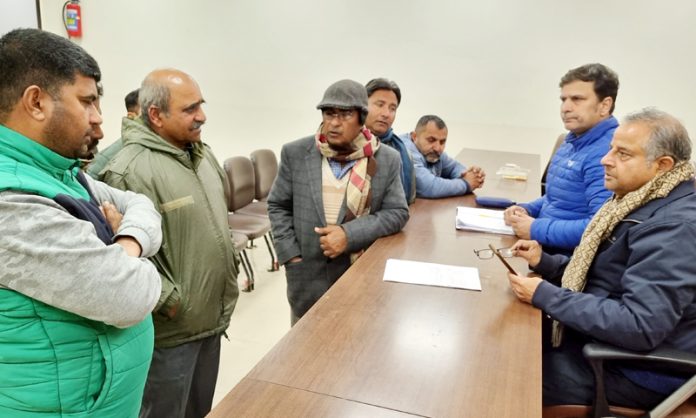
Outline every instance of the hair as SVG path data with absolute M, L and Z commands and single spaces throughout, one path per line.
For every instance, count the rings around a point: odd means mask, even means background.
M 143 120 L 148 127 L 152 128 L 151 121 L 149 115 L 149 108 L 152 106 L 158 107 L 163 114 L 168 114 L 169 110 L 169 104 L 171 93 L 169 87 L 164 83 L 156 81 L 153 77 L 148 76 L 143 81 L 139 90 L 138 99 L 141 110 L 141 116 Z
M 389 80 L 385 78 L 376 78 L 369 81 L 365 86 L 367 93 L 368 99 L 376 91 L 381 90 L 385 90 L 392 91 L 396 95 L 397 101 L 397 105 L 399 105 L 401 101 L 401 91 L 398 85 L 393 81 Z
M 101 78 L 101 72 L 96 60 L 83 49 L 69 40 L 54 34 L 36 29 L 16 29 L 5 34 L 0 40 L 0 121 L 5 121 L 16 104 L 29 86 L 35 85 L 45 91 L 54 99 L 58 99 L 62 87 L 67 84 L 74 84 L 77 74 L 94 79 L 98 83 Z
M 690 160 L 691 156 L 691 141 L 687 131 L 680 121 L 667 113 L 654 108 L 645 108 L 624 117 L 624 123 L 643 123 L 647 125 L 651 131 L 649 139 L 644 148 L 647 160 L 651 162 L 663 156 L 671 156 L 677 163 Z
M 138 106 L 139 94 L 139 89 L 135 89 L 126 95 L 124 100 L 126 109 L 129 112 L 135 112 L 135 108 Z
M 447 128 L 445 122 L 439 117 L 435 115 L 424 115 L 417 122 L 415 130 L 418 131 L 426 127 L 429 122 L 434 122 L 438 129 L 443 129 Z
M 561 79 L 558 87 L 562 87 L 574 81 L 594 82 L 594 91 L 600 101 L 608 97 L 612 97 L 612 105 L 609 113 L 613 113 L 615 107 L 619 85 L 618 75 L 611 69 L 599 63 L 588 64 L 569 70 Z
M 368 111 L 365 109 L 360 108 L 356 108 L 357 112 L 358 110 L 359 117 L 359 121 L 360 125 L 364 125 L 368 114 Z

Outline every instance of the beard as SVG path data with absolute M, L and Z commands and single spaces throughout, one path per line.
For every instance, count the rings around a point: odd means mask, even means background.
M 83 133 L 75 132 L 73 119 L 60 103 L 56 101 L 56 107 L 51 117 L 43 131 L 44 138 L 46 146 L 55 152 L 66 158 L 72 159 L 87 158 L 90 154 L 90 148 L 92 148 L 92 140 L 89 144 L 84 142 L 84 137 L 88 136 L 92 137 L 92 128 Z M 93 148 L 96 150 L 96 143 Z M 80 138 L 76 137 L 80 134 Z
M 436 152 L 432 152 L 430 153 L 429 153 L 424 156 L 427 162 L 431 164 L 433 164 L 437 163 L 440 159 L 440 154 L 434 153 Z
M 98 143 L 99 139 L 93 138 L 92 138 L 87 148 L 87 152 L 81 153 L 78 157 L 80 160 L 84 160 L 89 161 L 93 160 L 96 155 L 98 151 Z

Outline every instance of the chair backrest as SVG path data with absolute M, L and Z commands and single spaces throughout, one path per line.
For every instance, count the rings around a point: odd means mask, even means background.
M 226 159 L 224 163 L 224 170 L 227 176 L 228 188 L 228 210 L 233 212 L 249 204 L 254 200 L 255 192 L 255 178 L 253 165 L 248 157 L 237 156 Z
M 558 137 L 555 143 L 546 166 L 542 175 L 541 182 L 541 195 L 543 196 L 545 193 L 546 183 L 546 179 L 550 163 L 558 149 L 564 141 L 568 133 L 561 133 Z
M 278 164 L 276 156 L 272 150 L 266 149 L 252 151 L 250 157 L 254 167 L 255 179 L 255 198 L 258 200 L 265 200 L 269 193 L 272 185 L 277 175 L 278 169 Z

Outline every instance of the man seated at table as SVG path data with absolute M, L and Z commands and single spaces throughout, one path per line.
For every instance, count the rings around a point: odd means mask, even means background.
M 529 203 L 508 208 L 505 212 L 505 222 L 512 227 L 518 238 L 537 240 L 551 251 L 570 254 L 580 240 L 582 233 L 592 217 L 611 194 L 603 186 L 603 170 L 599 160 L 609 149 L 609 143 L 619 122 L 612 116 L 615 105 L 619 84 L 618 76 L 609 68 L 601 64 L 587 64 L 567 72 L 560 81 L 561 93 L 561 117 L 565 127 L 569 132 L 564 141 L 552 158 L 548 169 L 546 191 L 545 195 Z
M 581 353 L 584 343 L 596 340 L 631 350 L 643 351 L 665 346 L 696 354 L 696 265 L 691 257 L 696 251 L 696 207 L 690 139 L 683 125 L 669 114 L 652 109 L 646 109 L 628 116 L 614 134 L 610 150 L 601 160 L 605 170 L 604 183 L 614 194 L 592 219 L 572 257 L 546 254 L 537 241 L 519 240 L 512 249 L 546 279 L 508 274 L 511 286 L 518 298 L 537 307 L 554 319 L 551 347 L 543 353 L 543 401 L 545 405 L 574 404 L 591 405 L 594 395 L 593 372 Z M 610 367 L 604 371 L 609 404 L 646 409 L 651 408 L 686 381 L 680 377 L 626 366 Z M 561 287 L 552 283 L 561 276 Z
M 468 169 L 462 164 L 449 156 L 444 152 L 448 131 L 446 124 L 440 117 L 433 115 L 425 115 L 420 118 L 414 131 L 400 136 L 408 148 L 413 160 L 416 173 L 416 196 L 424 198 L 440 198 L 467 194 L 478 188 L 482 187 L 485 179 L 485 173 L 481 168 L 473 166 Z

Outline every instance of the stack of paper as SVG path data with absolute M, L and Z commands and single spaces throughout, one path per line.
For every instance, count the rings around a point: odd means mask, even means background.
M 511 235 L 515 235 L 511 227 L 504 224 L 503 211 L 499 211 L 487 209 L 464 207 L 457 207 L 456 224 L 457 229 L 477 231 Z
M 387 259 L 383 281 L 387 281 L 436 286 L 457 288 L 475 290 L 481 290 L 480 280 L 477 268 L 446 265 L 395 259 Z
M 517 180 L 521 180 L 526 181 L 528 177 L 529 169 L 525 169 L 515 164 L 508 163 L 501 167 L 500 167 L 496 173 L 496 175 L 500 176 L 505 179 Z

